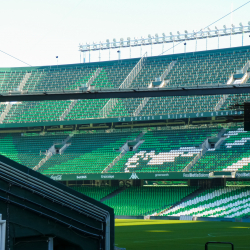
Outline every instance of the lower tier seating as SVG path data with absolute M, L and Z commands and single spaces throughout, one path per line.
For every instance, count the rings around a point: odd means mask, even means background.
M 232 127 L 227 129 L 222 138 L 226 138 L 218 148 L 209 149 L 204 155 L 193 167 L 190 171 L 241 171 L 250 170 L 250 132 L 244 131 L 241 125 L 240 127 Z
M 236 217 L 240 218 L 250 215 L 250 187 L 226 187 L 224 188 L 219 187 L 206 190 L 193 199 L 184 202 L 162 213 L 163 216 L 178 216 L 185 215 L 201 217 L 219 217 L 232 218 Z
M 70 188 L 71 188 L 90 197 L 99 201 L 103 198 L 110 194 L 119 188 L 119 187 L 101 186 L 70 186 Z
M 124 190 L 124 191 L 103 202 L 107 205 L 115 209 L 115 215 L 123 215 L 132 216 L 149 215 L 153 213 L 157 213 L 166 208 L 171 206 L 196 190 L 196 187 L 131 187 Z

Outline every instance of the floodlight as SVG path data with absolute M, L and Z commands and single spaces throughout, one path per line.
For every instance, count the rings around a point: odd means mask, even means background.
M 143 37 L 141 37 L 141 43 L 144 44 L 145 44 L 145 38 Z
M 222 31 L 226 34 L 227 33 L 226 28 L 227 30 L 226 25 L 223 25 L 224 30 Z
M 187 30 L 184 31 L 187 35 L 188 31 Z
M 116 39 L 114 37 L 113 42 L 113 46 L 116 47 Z
M 123 46 L 124 44 L 124 39 L 122 38 L 120 38 L 120 46 Z
M 139 44 L 138 43 L 138 40 L 135 36 L 134 41 L 135 45 Z
M 162 36 L 165 37 L 165 33 L 162 33 Z
M 149 33 L 148 35 L 148 42 L 151 43 L 152 41 L 152 37 Z
M 177 34 L 180 35 L 180 33 L 181 32 L 177 31 Z
M 235 28 L 235 25 L 233 24 L 231 24 L 232 28 Z
M 127 37 L 127 40 L 130 41 L 130 37 Z
M 238 24 L 242 27 L 243 27 L 242 22 L 241 22 Z
M 158 42 L 159 42 L 158 32 L 157 34 L 156 32 L 155 37 L 155 41 Z
M 215 29 L 218 30 L 217 26 L 215 26 Z
M 212 30 L 208 27 L 206 28 L 210 31 Z
M 249 27 L 250 25 L 250 20 L 248 23 Z
M 110 46 L 109 39 L 106 39 L 106 47 L 109 48 Z
M 171 31 L 170 33 L 171 37 L 173 35 Z

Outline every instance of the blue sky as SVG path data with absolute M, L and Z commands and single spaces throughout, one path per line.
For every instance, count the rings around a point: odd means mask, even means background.
M 58 63 L 63 64 L 80 63 L 80 54 L 78 50 L 79 42 L 83 43 L 116 38 L 117 39 L 129 37 L 139 37 L 157 33 L 182 32 L 185 30 L 191 31 L 203 28 L 231 11 L 231 5 L 234 9 L 247 2 L 247 0 L 191 0 L 187 1 L 179 0 L 171 1 L 153 0 L 155 1 L 129 0 L 124 1 L 116 0 L 92 0 L 92 1 L 80 0 L 0 0 L 0 21 L 1 25 L 0 46 L 0 50 L 4 51 L 24 61 L 33 66 L 40 65 L 52 65 L 57 64 L 56 56 L 58 56 Z M 233 14 L 232 18 L 233 22 L 237 27 L 240 21 L 245 25 L 250 21 L 250 3 Z M 0 67 L 17 67 L 26 65 L 0 52 Z M 228 27 L 231 23 L 231 17 L 229 16 L 215 24 L 218 28 L 222 28 L 225 23 Z M 241 46 L 241 38 L 233 38 L 233 46 Z M 229 47 L 229 38 L 221 40 L 221 47 Z M 250 45 L 250 38 L 248 34 L 244 39 L 244 45 Z M 194 50 L 194 45 L 188 42 L 187 49 L 190 51 Z M 204 43 L 198 43 L 198 50 L 204 49 Z M 91 61 L 98 60 L 98 55 L 92 54 Z M 138 51 L 134 50 L 131 56 L 138 57 L 139 55 Z M 211 42 L 210 50 L 216 47 L 216 42 Z M 117 59 L 116 51 L 111 55 L 111 59 Z M 183 52 L 183 46 L 180 46 L 179 51 L 177 47 L 175 52 Z M 107 55 L 103 51 L 102 60 L 107 60 Z M 127 51 L 122 52 L 122 58 L 127 57 Z M 160 52 L 155 48 L 154 53 L 155 55 Z

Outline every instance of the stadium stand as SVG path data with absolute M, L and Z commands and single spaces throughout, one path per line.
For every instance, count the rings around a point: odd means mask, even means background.
M 126 162 L 122 165 L 118 162 L 114 167 L 109 170 L 109 172 L 115 171 L 116 172 L 146 172 L 169 171 L 182 171 L 194 158 L 198 154 L 202 151 L 201 145 L 207 137 L 215 136 L 219 132 L 220 128 L 214 128 L 208 129 L 175 129 L 173 134 L 173 130 L 162 130 L 148 131 L 142 138 L 144 141 L 139 148 L 138 152 L 131 154 L 125 155 Z M 121 160 L 124 162 L 124 159 Z
M 224 188 L 218 187 L 208 189 L 194 198 L 179 204 L 161 214 L 164 216 L 174 216 L 187 215 L 201 217 L 221 217 L 230 218 L 239 217 L 239 218 L 250 215 L 250 210 L 249 206 L 250 202 L 250 187 L 226 187 Z
M 143 133 L 141 129 L 130 129 L 107 131 L 82 131 L 68 132 L 26 133 L 0 134 L 0 140 L 1 146 L 0 153 L 9 158 L 28 167 L 33 168 L 39 165 L 37 171 L 46 174 L 68 174 L 99 173 L 103 172 L 106 167 L 109 173 L 135 173 L 183 171 L 250 171 L 250 132 L 244 131 L 242 123 L 237 125 L 233 123 L 231 126 L 227 125 L 188 126 L 167 128 L 163 127 L 143 129 Z M 128 146 L 125 150 L 124 146 L 129 142 L 133 142 L 138 145 L 135 150 L 129 151 Z M 208 142 L 212 139 L 216 139 L 215 148 Z M 136 141 L 139 135 L 141 135 L 140 139 Z M 52 153 L 46 158 L 49 152 Z M 114 161 L 119 156 L 118 160 Z
M 104 201 L 105 204 L 114 208 L 115 214 L 118 215 L 139 216 L 140 215 L 151 215 L 149 214 L 160 212 L 163 208 L 170 207 L 177 202 L 197 189 L 197 187 L 136 187 L 130 187 L 121 192 L 117 195 L 108 200 Z
M 249 187 L 225 187 L 225 180 L 219 174 L 226 171 L 227 178 L 237 178 L 237 171 L 249 178 L 250 164 L 250 132 L 244 131 L 242 117 L 232 115 L 228 117 L 218 116 L 205 117 L 201 116 L 174 118 L 165 118 L 161 120 L 146 120 L 139 123 L 132 121 L 132 117 L 191 113 L 238 110 L 238 105 L 250 100 L 250 94 L 241 95 L 169 97 L 122 99 L 99 99 L 91 100 L 41 101 L 4 103 L 0 105 L 0 122 L 2 130 L 0 134 L 0 154 L 41 173 L 61 181 L 75 190 L 114 208 L 116 216 L 143 216 L 154 215 L 175 216 L 221 217 L 225 218 L 250 216 L 249 205 Z M 154 88 L 153 82 L 160 78 L 167 87 L 178 87 L 204 85 L 235 84 L 233 75 L 244 67 L 250 59 L 250 46 L 243 47 L 145 58 L 140 68 L 131 81 L 127 81 L 126 87 L 137 88 Z M 36 67 L 13 69 L 0 69 L 0 91 L 5 93 L 11 91 L 53 91 L 120 88 L 142 59 L 127 59 L 123 60 L 51 67 Z M 149 176 L 150 181 L 164 179 L 168 173 L 181 177 L 190 186 L 143 186 L 143 181 L 140 176 Z M 120 184 L 129 180 L 129 185 L 122 188 Z M 185 175 L 190 176 L 193 174 L 199 176 L 189 180 Z M 241 84 L 250 83 L 250 78 L 246 78 Z M 218 174 L 216 181 L 212 179 L 214 172 Z M 95 128 L 94 120 L 100 122 Z M 202 179 L 198 179 L 202 174 L 207 175 Z M 117 122 L 113 120 L 108 118 L 116 118 Z M 98 175 L 99 180 L 93 179 Z M 46 122 L 52 122 L 50 126 Z M 130 119 L 125 121 L 125 117 Z
M 236 48 L 192 53 L 154 57 L 148 57 L 139 72 L 128 87 L 136 88 L 141 87 L 148 87 L 155 78 L 161 76 L 170 64 L 174 62 L 173 66 L 169 72 L 165 77 L 166 86 L 188 86 L 210 84 L 226 84 L 231 76 L 240 68 L 244 67 L 249 60 L 249 46 Z M 90 82 L 90 87 L 98 89 L 119 87 L 140 59 L 128 59 L 119 61 L 103 62 L 67 66 L 31 68 L 9 69 L 1 69 L 0 72 L 2 79 L 0 89 L 2 92 L 11 91 L 18 90 L 29 91 L 52 91 L 75 90 L 86 87 Z M 2 120 L 0 118 L 0 123 L 19 123 L 51 121 L 60 121 L 64 113 L 63 119 L 69 121 L 96 118 L 101 118 L 103 115 L 101 111 L 108 101 L 108 99 L 100 100 L 80 100 L 73 103 L 69 101 L 24 102 L 13 103 Z M 149 98 L 145 103 L 143 98 L 119 100 L 106 115 L 108 117 L 115 117 L 141 115 L 170 114 L 175 114 L 191 112 L 199 112 L 214 111 L 218 103 L 222 96 L 207 97 L 169 97 Z M 218 108 L 227 109 L 232 101 L 233 96 L 229 96 L 223 104 Z M 8 87 L 10 83 L 14 83 L 11 88 Z M 90 79 L 95 75 L 94 79 L 91 83 Z
M 217 148 L 210 148 L 206 153 L 193 167 L 190 171 L 229 171 L 250 170 L 250 164 L 249 166 L 250 160 L 249 156 L 250 154 L 250 132 L 244 131 L 243 128 L 236 127 L 232 127 L 225 132 L 223 136 L 224 137 L 221 145 Z

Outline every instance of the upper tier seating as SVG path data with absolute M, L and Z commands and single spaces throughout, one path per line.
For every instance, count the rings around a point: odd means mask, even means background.
M 110 199 L 104 201 L 105 204 L 115 209 L 115 215 L 120 215 L 120 216 L 124 215 L 129 216 L 139 216 L 144 215 L 142 216 L 150 215 L 154 213 L 157 213 L 164 209 L 168 208 L 177 202 L 178 202 L 186 196 L 195 191 L 198 187 L 158 187 L 160 186 L 154 187 L 135 187 L 131 187 L 126 189 L 122 192 L 118 194 Z
M 243 67 L 250 58 L 250 47 L 244 47 L 192 53 L 153 57 L 146 58 L 141 70 L 129 86 L 133 88 L 146 87 L 157 77 L 161 76 L 168 66 L 173 62 L 175 63 L 171 71 L 165 78 L 168 87 L 179 86 L 194 86 L 208 84 L 225 84 L 231 75 L 238 69 Z M 128 59 L 108 62 L 99 62 L 87 64 L 52 66 L 36 68 L 0 69 L 0 91 L 4 92 L 20 90 L 22 84 L 22 91 L 51 91 L 76 90 L 85 86 L 99 68 L 100 72 L 91 84 L 92 88 L 98 89 L 119 87 L 140 59 Z M 144 103 L 141 110 L 137 115 L 174 114 L 181 113 L 191 113 L 213 111 L 221 98 L 221 96 L 195 96 L 189 97 L 168 97 L 150 98 L 148 102 Z M 19 123 L 53 121 L 59 121 L 64 113 L 71 106 L 71 101 L 48 101 L 44 102 L 22 102 L 14 103 L 2 123 Z M 99 100 L 78 100 L 68 114 L 63 118 L 66 120 L 76 120 L 96 118 L 102 118 L 102 114 L 101 110 L 108 101 L 108 99 L 103 99 Z M 138 108 L 143 102 L 144 98 L 137 98 L 135 99 L 120 99 L 112 109 L 107 113 L 107 117 L 134 116 Z M 220 109 L 228 109 L 234 102 L 235 97 L 230 95 Z
M 2 92 L 19 91 L 19 87 L 21 83 L 24 78 L 26 72 L 20 71 L 14 71 L 16 70 L 10 71 L 0 70 L 0 91 Z
M 176 206 L 162 213 L 165 216 L 176 216 L 185 215 L 201 217 L 219 217 L 232 218 L 236 217 L 240 218 L 250 215 L 250 187 L 228 187 L 222 188 L 219 187 L 206 190 L 194 198 L 190 200 L 183 202 Z

